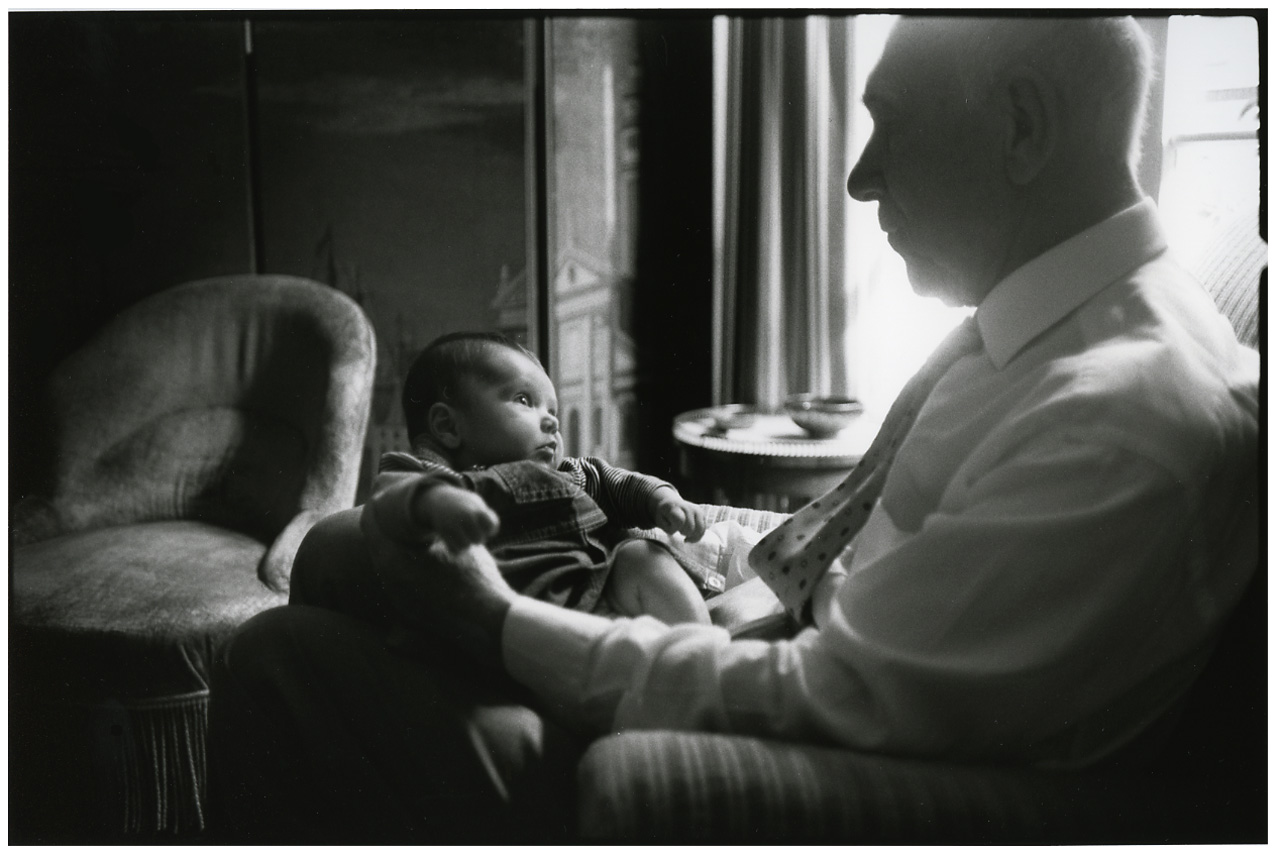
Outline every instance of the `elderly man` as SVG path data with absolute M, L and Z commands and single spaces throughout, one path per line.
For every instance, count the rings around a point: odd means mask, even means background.
M 504 583 L 480 545 L 457 557 L 434 545 L 414 555 L 365 527 L 365 543 L 340 536 L 359 513 L 321 525 L 299 557 L 295 593 L 320 591 L 305 578 L 318 563 L 345 582 L 312 601 L 347 605 L 359 618 L 295 604 L 250 621 L 224 656 L 213 691 L 214 783 L 247 837 L 374 839 L 565 835 L 562 804 L 580 740 L 615 730 L 664 727 L 815 740 L 899 755 L 1078 769 L 1114 757 L 1155 733 L 1186 690 L 1257 562 L 1258 355 L 1239 345 L 1209 298 L 1170 258 L 1151 202 L 1140 191 L 1133 171 L 1150 76 L 1150 49 L 1132 19 L 1066 20 L 905 19 L 895 29 L 865 92 L 876 130 L 847 182 L 855 199 L 878 202 L 880 222 L 918 291 L 977 309 L 902 393 L 867 459 L 843 486 L 801 512 L 752 551 L 751 564 L 805 627 L 788 640 L 733 640 L 723 628 L 580 615 L 518 596 Z M 387 646 L 384 625 L 411 622 L 436 644 L 409 658 Z

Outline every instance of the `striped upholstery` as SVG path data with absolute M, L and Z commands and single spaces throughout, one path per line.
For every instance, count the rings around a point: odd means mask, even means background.
M 1193 840 L 1208 835 L 1211 841 L 1238 841 L 1245 828 L 1227 789 L 1206 789 L 1200 782 L 1112 776 L 1051 774 L 1010 767 L 981 767 L 902 759 L 746 737 L 661 731 L 621 733 L 593 743 L 579 767 L 578 795 L 579 835 L 587 841 L 650 844 L 689 843 L 1120 843 Z M 1205 830 L 1206 816 L 1218 826 Z
M 1258 309 L 1261 280 L 1267 261 L 1267 246 L 1259 234 L 1259 219 L 1255 210 L 1237 218 L 1219 231 L 1210 242 L 1202 256 L 1190 265 L 1190 270 L 1212 295 L 1219 309 L 1231 322 L 1240 342 L 1255 349 L 1259 348 Z

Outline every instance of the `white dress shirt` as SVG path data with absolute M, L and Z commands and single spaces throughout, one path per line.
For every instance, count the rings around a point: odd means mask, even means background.
M 536 692 L 552 712 L 600 732 L 634 728 L 674 728 L 774 736 L 890 753 L 970 760 L 1015 760 L 1062 767 L 1086 765 L 1123 745 L 1174 705 L 1206 660 L 1217 630 L 1258 562 L 1258 354 L 1240 345 L 1206 292 L 1170 259 L 1153 206 L 1148 200 L 1095 225 L 1023 266 L 996 286 L 975 312 L 985 348 L 953 365 L 929 397 L 895 461 L 880 504 L 814 593 L 814 625 L 786 642 L 731 641 L 723 628 L 574 614 L 522 597 L 508 615 L 503 632 L 504 661 L 511 675 Z

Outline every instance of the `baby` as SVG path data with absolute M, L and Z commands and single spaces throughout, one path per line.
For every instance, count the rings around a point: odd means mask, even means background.
M 669 623 L 710 621 L 704 599 L 693 580 L 662 543 L 627 537 L 627 527 L 655 527 L 697 542 L 705 528 L 703 512 L 669 484 L 654 477 L 617 468 L 597 458 L 562 458 L 555 388 L 535 354 L 498 333 L 454 333 L 435 340 L 417 357 L 405 380 L 403 408 L 413 453 L 385 453 L 369 504 L 380 528 L 391 538 L 414 543 L 439 537 L 452 551 L 485 542 L 504 577 L 518 592 L 566 607 L 599 614 L 650 615 Z

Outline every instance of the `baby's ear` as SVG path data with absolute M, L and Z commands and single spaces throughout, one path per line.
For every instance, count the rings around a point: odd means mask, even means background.
M 428 411 L 427 420 L 428 432 L 436 441 L 449 450 L 455 450 L 461 445 L 462 439 L 460 434 L 456 415 L 452 407 L 442 402 L 433 403 Z

